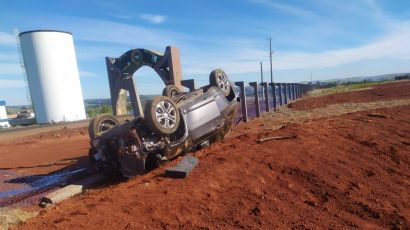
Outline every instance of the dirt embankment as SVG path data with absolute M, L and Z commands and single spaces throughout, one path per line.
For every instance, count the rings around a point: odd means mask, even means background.
M 142 228 L 206 228 L 263 228 L 267 229 L 288 227 L 299 228 L 404 228 L 410 227 L 410 156 L 410 106 L 382 109 L 348 114 L 336 117 L 317 119 L 301 125 L 289 125 L 278 130 L 254 128 L 255 123 L 242 124 L 235 129 L 242 130 L 242 135 L 228 139 L 221 143 L 195 153 L 201 162 L 188 178 L 181 180 L 176 180 L 163 177 L 163 168 L 114 186 L 90 191 L 43 212 L 40 216 L 24 224 L 21 229 L 67 228 L 84 229 L 99 227 L 104 229 L 123 228 L 135 229 Z M 278 141 L 270 141 L 259 144 L 255 142 L 259 137 L 293 135 L 297 138 Z
M 402 81 L 400 82 L 396 82 L 379 85 L 373 87 L 369 89 L 363 90 L 354 91 L 345 93 L 338 93 L 325 96 L 308 98 L 307 99 L 298 101 L 291 104 L 288 106 L 297 110 L 308 110 L 317 108 L 324 107 L 331 104 L 352 103 L 357 103 L 370 102 L 382 100 L 410 99 L 410 81 Z

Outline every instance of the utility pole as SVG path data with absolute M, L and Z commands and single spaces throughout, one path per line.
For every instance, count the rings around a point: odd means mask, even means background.
M 269 51 L 270 61 L 270 69 L 271 79 L 271 83 L 273 83 L 273 78 L 272 63 L 272 53 L 273 55 L 271 43 L 272 38 L 267 38 L 268 42 L 269 40 L 270 53 Z
M 261 76 L 261 83 L 264 82 L 263 79 L 263 69 L 262 62 L 260 62 Z M 263 86 L 261 91 L 262 95 L 261 94 L 263 100 Z

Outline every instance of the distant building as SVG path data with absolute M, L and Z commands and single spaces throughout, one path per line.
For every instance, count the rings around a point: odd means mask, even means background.
M 8 121 L 8 119 L 6 107 L 6 102 L 0 100 L 0 128 L 6 128 L 10 127 L 10 125 Z

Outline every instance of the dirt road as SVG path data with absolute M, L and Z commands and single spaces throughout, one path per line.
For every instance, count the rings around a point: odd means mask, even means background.
M 156 169 L 143 176 L 137 177 L 125 182 L 93 190 L 45 210 L 37 217 L 20 226 L 21 229 L 43 229 L 56 228 L 87 229 L 91 228 L 110 229 L 126 228 L 130 229 L 153 228 L 173 229 L 178 228 L 188 229 L 197 228 L 209 229 L 232 228 L 293 228 L 297 229 L 314 228 L 356 228 L 379 229 L 388 228 L 405 229 L 410 227 L 410 124 L 410 106 L 406 92 L 410 92 L 410 84 L 402 84 L 391 93 L 386 93 L 377 100 L 369 99 L 375 104 L 365 106 L 351 103 L 367 101 L 353 97 L 347 108 L 327 106 L 332 112 L 308 110 L 292 116 L 287 121 L 285 114 L 293 113 L 286 109 L 237 126 L 226 140 L 193 154 L 200 159 L 199 164 L 187 179 L 177 180 L 163 177 L 164 168 Z M 85 157 L 88 139 L 80 129 L 60 130 L 57 136 L 50 134 L 47 138 L 36 136 L 30 137 L 38 151 L 36 155 L 54 155 L 61 144 L 69 143 L 60 149 L 60 156 L 78 158 Z M 257 143 L 258 138 L 285 135 L 295 138 Z M 0 152 L 14 152 L 19 142 L 9 142 L 0 146 Z M 316 108 L 322 108 L 333 103 L 334 94 L 316 99 L 327 103 Z M 401 102 L 392 107 L 382 103 L 396 98 Z M 379 89 L 363 90 L 372 96 Z M 379 90 L 386 90 L 383 85 Z M 339 106 L 342 102 L 335 100 Z

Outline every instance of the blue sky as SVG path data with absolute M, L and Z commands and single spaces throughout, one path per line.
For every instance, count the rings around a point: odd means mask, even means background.
M 298 0 L 201 0 L 151 1 L 147 0 L 119 1 L 93 0 L 86 1 L 70 0 L 51 0 L 33 1 L 15 0 L 3 2 L 0 12 L 0 99 L 6 100 L 9 105 L 28 103 L 28 91 L 20 65 L 14 30 L 55 29 L 73 32 L 84 98 L 109 98 L 109 91 L 104 56 L 117 57 L 127 50 L 134 48 L 146 48 L 163 52 L 168 44 L 180 48 L 184 79 L 194 78 L 199 86 L 207 84 L 209 72 L 216 68 L 223 68 L 233 81 L 259 81 L 259 62 L 263 61 L 265 78 L 269 78 L 269 44 L 265 38 L 272 36 L 274 81 L 282 82 L 305 81 L 310 80 L 310 72 L 314 80 L 403 72 L 410 72 L 410 3 L 406 0 L 347 0 L 343 1 L 323 0 L 302 1 Z M 134 77 L 142 94 L 151 94 L 161 92 L 164 85 L 147 66 L 137 72 Z

